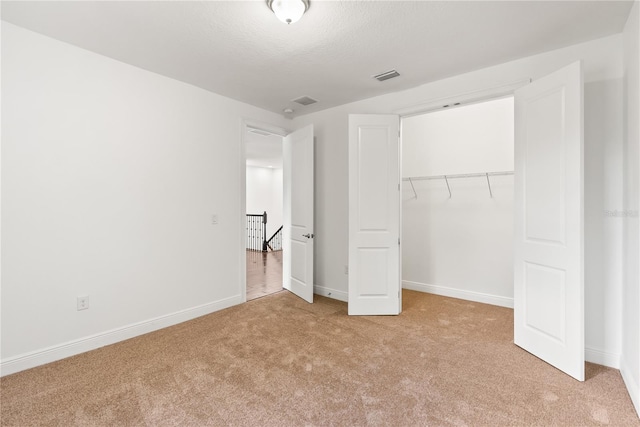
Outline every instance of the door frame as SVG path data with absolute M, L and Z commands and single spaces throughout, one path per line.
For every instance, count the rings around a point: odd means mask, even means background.
M 267 132 L 283 137 L 287 136 L 291 131 L 285 128 L 265 122 L 260 121 L 247 118 L 241 118 L 240 123 L 240 148 L 239 163 L 240 177 L 239 208 L 241 214 L 246 214 L 246 152 L 247 132 L 251 129 L 261 130 Z M 241 299 L 241 303 L 247 302 L 246 295 L 247 287 L 246 276 L 246 227 L 244 221 L 239 221 L 239 239 L 240 243 L 239 258 L 240 271 L 239 278 L 239 292 Z
M 416 116 L 440 111 L 443 109 L 458 108 L 457 104 L 462 107 L 498 99 L 515 95 L 515 90 L 532 82 L 533 78 L 527 78 L 483 89 L 476 90 L 430 100 L 417 104 L 392 111 L 391 114 L 395 114 L 399 116 L 400 124 L 400 145 L 399 168 L 401 179 L 402 175 L 403 119 Z M 400 238 L 400 268 L 401 290 L 403 289 L 402 284 L 403 238 Z M 403 213 L 402 200 L 399 201 L 400 223 L 400 236 L 402 236 L 403 227 L 402 218 Z
M 444 108 L 457 108 L 456 102 L 463 106 L 489 101 L 500 98 L 509 96 L 513 96 L 516 90 L 532 82 L 533 78 L 526 78 L 492 87 L 461 93 L 425 101 L 420 103 L 398 109 L 392 111 L 391 114 L 397 114 L 401 119 L 438 111 Z
M 402 170 L 403 147 L 402 134 L 403 119 L 430 114 L 462 107 L 466 107 L 478 104 L 510 98 L 514 100 L 515 106 L 515 90 L 519 87 L 529 84 L 529 80 L 522 82 L 519 86 L 515 87 L 510 85 L 508 91 L 501 90 L 492 92 L 486 91 L 477 91 L 486 94 L 480 98 L 475 96 L 466 100 L 459 95 L 457 97 L 443 98 L 437 102 L 436 106 L 429 107 L 426 110 L 408 109 L 411 113 L 404 115 L 399 115 L 401 136 L 400 139 L 400 160 L 401 190 L 403 185 Z M 514 309 L 513 298 L 509 301 L 507 297 L 500 297 L 487 296 L 467 301 L 489 304 Z M 403 247 L 404 239 L 402 239 L 403 225 L 402 219 L 403 209 L 403 203 L 401 199 L 400 206 L 400 235 L 401 239 L 400 252 L 400 269 L 402 278 L 402 267 Z M 467 300 L 462 291 L 460 293 L 454 292 L 431 290 L 429 292 L 442 296 L 454 298 L 459 298 Z M 515 123 L 515 112 L 512 118 L 512 123 Z M 423 290 L 412 288 L 407 288 L 420 291 Z M 456 99 L 456 101 L 446 101 L 446 100 Z M 501 298 L 507 301 L 500 301 L 499 298 Z M 457 103 L 461 105 L 453 105 Z M 478 92 L 471 92 L 475 94 Z

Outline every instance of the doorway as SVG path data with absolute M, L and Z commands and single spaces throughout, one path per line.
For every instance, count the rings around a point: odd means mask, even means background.
M 247 189 L 246 180 L 247 158 L 252 157 L 252 134 L 279 140 L 282 154 L 282 216 L 281 234 L 277 229 L 267 240 L 267 230 L 262 230 L 262 251 L 267 252 L 274 249 L 272 238 L 279 236 L 276 240 L 281 243 L 281 286 L 309 303 L 313 302 L 314 287 L 313 283 L 314 239 L 314 142 L 313 125 L 308 125 L 289 133 L 283 129 L 261 124 L 255 125 L 243 120 L 242 125 L 241 149 L 242 193 L 240 199 L 241 212 L 246 212 L 246 197 Z M 245 243 L 248 235 L 247 222 L 241 221 L 240 236 L 243 243 L 240 255 L 241 274 L 240 281 L 240 290 L 243 300 L 247 300 L 246 249 Z M 263 225 L 268 224 L 268 214 L 263 212 L 264 218 Z M 257 143 L 257 150 L 265 149 L 263 144 Z
M 473 301 L 513 308 L 513 258 L 514 132 L 514 97 L 509 96 L 466 105 L 443 107 L 437 111 L 402 118 L 402 268 L 403 288 Z
M 245 150 L 245 159 L 246 231 L 245 235 L 246 267 L 246 301 L 250 301 L 283 290 L 283 241 L 282 237 L 283 219 L 283 137 L 277 133 L 253 126 L 245 126 L 243 138 Z

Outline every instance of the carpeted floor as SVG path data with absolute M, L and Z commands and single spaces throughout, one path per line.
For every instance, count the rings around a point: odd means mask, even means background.
M 586 426 L 591 425 L 640 426 L 618 371 L 588 363 L 586 382 L 577 382 L 512 344 L 512 310 L 508 309 L 404 290 L 404 312 L 398 317 L 348 317 L 345 303 L 317 296 L 313 306 L 284 291 L 163 330 L 1 379 L 1 426 L 52 425 L 158 426 L 183 425 L 293 426 L 314 425 L 357 426 L 368 425 L 411 426 L 467 425 L 476 426 Z

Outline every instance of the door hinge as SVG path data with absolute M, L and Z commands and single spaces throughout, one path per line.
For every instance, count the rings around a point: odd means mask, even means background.
M 400 191 L 400 183 L 398 183 L 398 191 Z
M 398 245 L 400 245 L 400 238 L 398 238 Z

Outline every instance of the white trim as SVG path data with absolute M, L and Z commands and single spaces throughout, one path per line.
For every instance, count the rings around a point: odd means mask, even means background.
M 442 109 L 443 105 L 450 105 L 453 109 L 456 103 L 460 103 L 460 106 L 483 102 L 502 97 L 513 95 L 514 91 L 519 88 L 531 83 L 531 77 L 500 85 L 459 94 L 456 94 L 440 98 L 428 100 L 411 106 L 395 110 L 392 112 L 404 118 L 436 111 Z
M 444 296 L 499 306 L 509 308 L 513 308 L 513 298 L 506 297 L 470 291 L 443 286 L 426 284 L 404 280 L 402 283 L 404 289 L 412 290 Z
M 291 131 L 287 129 L 269 123 L 258 121 L 251 119 L 243 118 L 242 121 L 243 125 L 250 129 L 259 130 L 283 137 L 284 137 L 291 133 Z
M 240 154 L 239 158 L 240 164 L 240 174 L 239 209 L 240 222 L 239 231 L 240 252 L 239 260 L 238 285 L 242 303 L 247 302 L 246 293 L 246 255 L 246 243 L 247 239 L 246 220 L 246 177 L 247 173 L 246 162 L 246 144 L 245 133 L 249 126 L 248 121 L 241 118 L 240 125 Z
M 627 388 L 627 390 L 634 405 L 637 413 L 640 417 L 640 386 L 637 379 L 633 376 L 632 372 L 623 356 L 620 365 L 621 363 L 620 371 L 624 382 Z
M 587 347 L 585 349 L 585 361 L 609 367 L 616 369 L 620 369 L 620 355 L 618 354 L 608 352 L 598 349 Z
M 348 302 L 348 292 L 341 291 L 323 286 L 314 285 L 314 293 L 318 295 L 324 296 L 330 298 L 345 302 Z
M 8 358 L 0 362 L 0 376 L 11 374 L 96 349 L 168 327 L 230 307 L 242 303 L 241 294 L 231 297 L 144 321 L 58 345 Z

